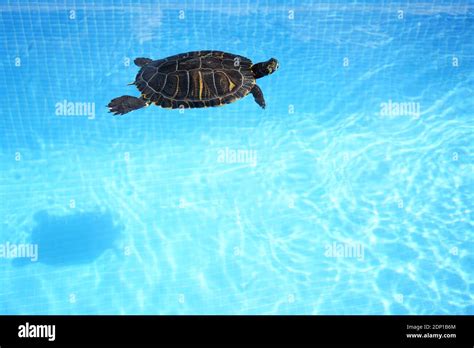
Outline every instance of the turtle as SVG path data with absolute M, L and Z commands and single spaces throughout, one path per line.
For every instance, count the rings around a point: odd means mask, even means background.
M 230 53 L 209 50 L 207 51 L 195 51 L 171 56 L 163 59 L 155 60 L 148 58 L 136 58 L 134 62 L 140 69 L 134 82 L 128 85 L 135 85 L 141 93 L 140 97 L 125 95 L 111 100 L 108 105 L 109 111 L 116 115 L 122 115 L 149 105 L 154 104 L 163 108 L 199 108 L 219 106 L 231 103 L 251 93 L 259 106 L 263 108 L 266 106 L 262 90 L 256 83 L 256 79 L 271 74 L 279 68 L 279 62 L 274 58 L 255 64 L 248 58 Z

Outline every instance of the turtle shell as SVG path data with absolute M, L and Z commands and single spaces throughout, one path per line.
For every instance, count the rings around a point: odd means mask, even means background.
M 141 68 L 134 83 L 141 92 L 146 101 L 165 108 L 194 108 L 218 106 L 230 103 L 247 95 L 255 84 L 255 79 L 251 69 L 252 63 L 249 59 L 238 55 L 217 51 L 196 51 L 169 57 L 164 59 L 153 61 Z

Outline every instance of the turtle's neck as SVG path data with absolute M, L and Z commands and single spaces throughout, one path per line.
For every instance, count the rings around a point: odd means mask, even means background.
M 263 63 L 258 63 L 252 66 L 252 72 L 254 73 L 254 77 L 257 79 L 262 77 L 268 75 L 268 73 L 267 66 L 268 62 L 261 62 Z

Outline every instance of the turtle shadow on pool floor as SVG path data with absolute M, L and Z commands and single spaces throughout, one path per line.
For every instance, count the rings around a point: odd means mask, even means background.
M 31 238 L 29 243 L 38 245 L 38 262 L 57 266 L 68 265 L 83 264 L 92 262 L 102 254 L 105 250 L 113 248 L 115 240 L 118 238 L 122 231 L 122 226 L 114 221 L 110 213 L 98 212 L 81 212 L 62 216 L 52 215 L 45 211 L 39 211 L 34 215 L 35 225 L 31 232 Z M 19 258 L 14 260 L 14 264 L 19 266 L 32 263 L 29 259 L 21 259 Z

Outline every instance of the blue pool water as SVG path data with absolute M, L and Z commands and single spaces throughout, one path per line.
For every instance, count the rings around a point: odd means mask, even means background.
M 0 6 L 0 101 L 0 314 L 474 314 L 473 169 L 474 5 L 473 1 L 330 1 L 220 1 L 99 2 L 61 1 L 1 1 Z M 259 62 L 274 57 L 280 61 L 279 71 L 258 81 L 268 104 L 263 111 L 250 96 L 221 108 L 166 110 L 153 106 L 115 118 L 105 108 L 110 99 L 126 94 L 140 95 L 131 83 L 138 70 L 132 60 L 137 57 L 161 58 L 183 52 L 208 49 L 232 52 Z M 85 104 L 86 108 L 63 112 L 62 105 Z

